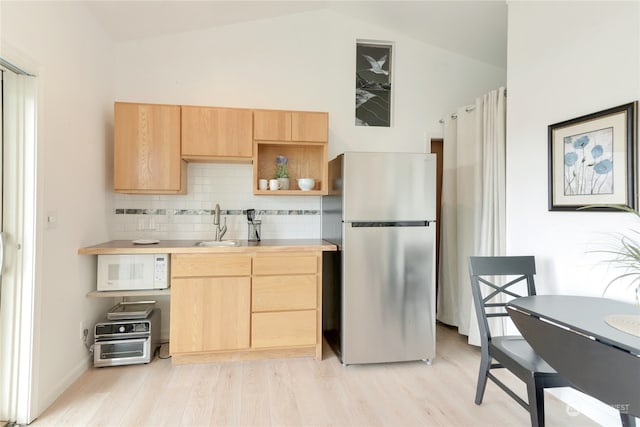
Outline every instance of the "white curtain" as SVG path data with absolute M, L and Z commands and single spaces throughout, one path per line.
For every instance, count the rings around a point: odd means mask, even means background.
M 505 177 L 506 95 L 504 87 L 476 99 L 475 105 L 462 107 L 444 120 L 443 186 L 442 193 L 440 264 L 437 317 L 441 322 L 458 327 L 459 333 L 469 336 L 469 344 L 480 345 L 478 327 L 472 301 L 467 262 L 470 255 L 505 255 Z
M 34 348 L 35 288 L 35 243 L 36 121 L 36 83 L 34 77 L 16 74 L 8 70 L 3 70 L 2 111 L 3 143 L 3 178 L 2 233 L 4 237 L 4 265 L 0 286 L 0 419 L 25 425 L 33 421 L 32 402 L 35 378 L 33 359 Z

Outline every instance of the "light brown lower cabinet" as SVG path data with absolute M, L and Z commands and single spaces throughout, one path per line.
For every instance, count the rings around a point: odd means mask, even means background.
M 253 349 L 286 348 L 296 348 L 301 351 L 314 352 L 317 360 L 322 359 L 321 286 L 321 253 L 311 253 L 295 252 L 293 253 L 281 253 L 257 254 L 254 258 L 252 272 L 252 322 L 251 343 Z
M 197 353 L 248 349 L 250 344 L 251 257 L 247 255 L 189 254 L 173 254 L 171 260 L 170 353 L 175 356 Z
M 206 277 L 204 278 L 175 278 L 172 283 L 172 307 L 178 308 L 171 311 L 171 336 L 170 343 L 172 352 L 185 352 L 227 350 L 245 349 L 249 348 L 250 319 L 248 315 L 250 304 L 250 277 Z
M 289 346 L 311 346 L 315 345 L 316 339 L 316 310 L 306 310 L 304 311 L 292 311 L 278 312 L 256 313 L 252 313 L 252 347 L 257 348 L 286 347 Z
M 312 346 L 316 344 L 317 314 L 317 279 L 314 262 L 314 274 L 279 276 L 254 276 L 252 287 L 252 335 L 251 340 L 253 348 L 263 348 L 287 346 Z M 300 256 L 295 258 L 300 261 Z
M 322 356 L 321 289 L 321 252 L 269 252 L 237 255 L 223 254 L 173 254 L 171 261 L 171 296 L 170 349 L 173 363 L 196 363 L 220 360 L 312 356 L 321 361 Z
M 311 275 L 304 275 L 297 274 L 286 276 L 254 276 L 252 284 L 252 311 L 256 312 L 310 309 L 315 310 L 317 306 L 317 278 L 315 274 Z

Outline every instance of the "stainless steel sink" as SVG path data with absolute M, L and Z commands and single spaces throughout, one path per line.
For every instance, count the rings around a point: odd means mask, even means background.
M 211 241 L 200 241 L 195 243 L 194 246 L 207 247 L 219 247 L 238 246 L 240 241 L 236 240 L 223 240 L 219 241 L 213 240 L 209 240 Z

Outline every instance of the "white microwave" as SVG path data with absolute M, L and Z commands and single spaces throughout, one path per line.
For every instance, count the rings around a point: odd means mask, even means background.
M 113 255 L 98 255 L 97 278 L 97 291 L 165 289 L 169 287 L 169 254 L 115 254 Z

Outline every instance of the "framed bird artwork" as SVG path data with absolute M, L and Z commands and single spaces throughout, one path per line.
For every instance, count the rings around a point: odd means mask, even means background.
M 379 42 L 357 41 L 356 48 L 356 76 L 355 99 L 355 126 L 368 126 L 391 127 L 391 101 L 392 51 L 393 45 L 389 43 Z

